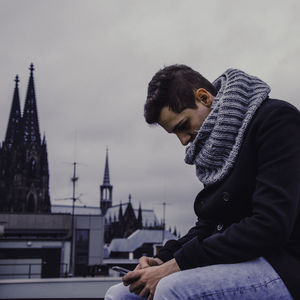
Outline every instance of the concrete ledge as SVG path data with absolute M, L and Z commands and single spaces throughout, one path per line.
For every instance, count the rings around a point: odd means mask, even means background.
M 108 288 L 121 282 L 121 277 L 103 277 L 81 278 L 75 277 L 77 278 L 62 278 L 40 279 L 18 279 L 0 280 L 0 299 L 89 299 L 103 299 Z

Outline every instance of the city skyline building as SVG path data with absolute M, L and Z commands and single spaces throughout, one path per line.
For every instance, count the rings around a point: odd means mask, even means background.
M 101 186 L 100 184 L 100 206 L 102 214 L 105 215 L 108 208 L 110 208 L 112 205 L 112 195 L 113 187 L 110 183 L 109 161 L 108 158 L 108 149 L 107 147 L 106 152 L 105 167 L 104 171 L 103 182 Z
M 15 85 L 13 97 L 5 138 L 0 148 L 0 212 L 21 212 L 50 213 L 49 174 L 47 146 L 45 134 L 41 140 L 34 80 L 34 65 L 30 64 L 30 73 L 24 107 L 23 115 L 21 111 L 19 92 L 19 79 L 18 74 L 15 79 Z
M 75 206 L 76 197 L 75 184 L 78 179 L 75 170 L 72 178 L 73 186 L 73 201 L 74 207 L 70 205 L 58 205 L 50 202 L 49 181 L 49 172 L 47 146 L 45 134 L 41 139 L 34 79 L 34 67 L 31 63 L 29 77 L 23 112 L 20 105 L 19 84 L 19 76 L 15 76 L 15 84 L 5 138 L 0 146 L 0 223 L 4 224 L 0 246 L 1 250 L 0 263 L 7 265 L 11 276 L 20 276 L 20 265 L 24 264 L 30 266 L 35 264 L 37 271 L 37 277 L 73 276 L 85 275 L 95 272 L 103 262 L 103 257 L 117 258 L 128 258 L 131 263 L 145 253 L 153 255 L 157 246 L 161 244 L 165 236 L 174 237 L 165 231 L 164 221 L 159 221 L 153 209 L 142 209 L 142 204 L 135 208 L 132 203 L 132 197 L 130 193 L 127 201 L 113 204 L 113 186 L 110 180 L 109 157 L 108 147 L 106 151 L 103 179 L 100 189 L 100 197 L 99 206 Z M 101 272 L 106 272 L 109 264 L 105 263 Z M 136 247 L 127 246 L 137 240 Z M 16 266 L 17 272 L 12 271 Z
M 137 230 L 143 229 L 162 230 L 163 224 L 159 222 L 153 210 L 147 209 L 142 209 L 141 202 L 138 209 L 134 208 L 131 201 L 132 197 L 130 193 L 128 197 L 128 202 L 113 205 L 113 199 L 112 194 L 113 186 L 110 181 L 109 160 L 108 153 L 108 149 L 107 147 L 106 152 L 103 182 L 100 186 L 100 206 L 102 214 L 104 217 L 104 240 L 107 245 L 115 238 L 127 238 L 134 232 Z

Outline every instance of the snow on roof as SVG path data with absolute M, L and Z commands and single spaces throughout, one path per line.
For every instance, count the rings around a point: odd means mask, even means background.
M 142 216 L 143 226 L 157 226 L 159 223 L 157 218 L 153 210 L 147 209 L 142 209 Z M 108 223 L 110 217 L 113 221 L 115 217 L 115 220 L 118 221 L 119 211 L 120 205 L 117 205 L 110 207 L 107 211 L 105 215 L 105 219 Z M 121 203 L 122 209 L 122 214 L 123 216 L 125 212 L 128 205 L 128 203 L 123 203 L 122 205 Z M 138 218 L 138 209 L 133 209 L 135 214 L 136 218 Z
M 76 215 L 101 215 L 101 210 L 99 207 L 85 206 L 75 206 L 74 213 Z M 72 206 L 70 205 L 51 205 L 51 213 L 63 213 L 72 214 Z
M 136 249 L 143 245 L 145 243 L 149 243 L 158 244 L 166 241 L 172 239 L 177 239 L 177 237 L 170 232 L 165 230 L 164 233 L 164 241 L 162 241 L 163 235 L 163 234 L 162 230 L 157 230 L 144 229 L 140 230 L 137 230 L 133 233 L 127 238 L 117 238 L 113 239 L 108 247 L 108 249 L 109 253 L 113 251 L 116 252 L 132 252 Z

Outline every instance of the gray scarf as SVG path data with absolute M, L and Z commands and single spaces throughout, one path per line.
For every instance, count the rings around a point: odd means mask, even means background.
M 229 69 L 213 82 L 218 92 L 212 103 L 211 111 L 205 120 L 193 142 L 187 147 L 185 161 L 188 164 L 195 164 L 197 177 L 205 185 L 210 185 L 221 181 L 229 172 L 232 168 L 235 162 L 241 146 L 245 132 L 253 116 L 257 109 L 267 97 L 270 91 L 270 87 L 264 82 L 258 78 L 247 74 L 237 69 Z

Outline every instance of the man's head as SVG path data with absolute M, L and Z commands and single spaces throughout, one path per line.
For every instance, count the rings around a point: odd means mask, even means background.
M 170 133 L 175 133 L 178 137 L 183 145 L 186 145 L 194 139 L 204 120 L 210 112 L 210 107 L 213 99 L 217 92 L 214 86 L 200 74 L 189 67 L 182 65 L 171 65 L 157 72 L 149 83 L 147 99 L 144 108 L 144 115 L 147 123 L 152 124 L 158 123 L 160 125 Z

